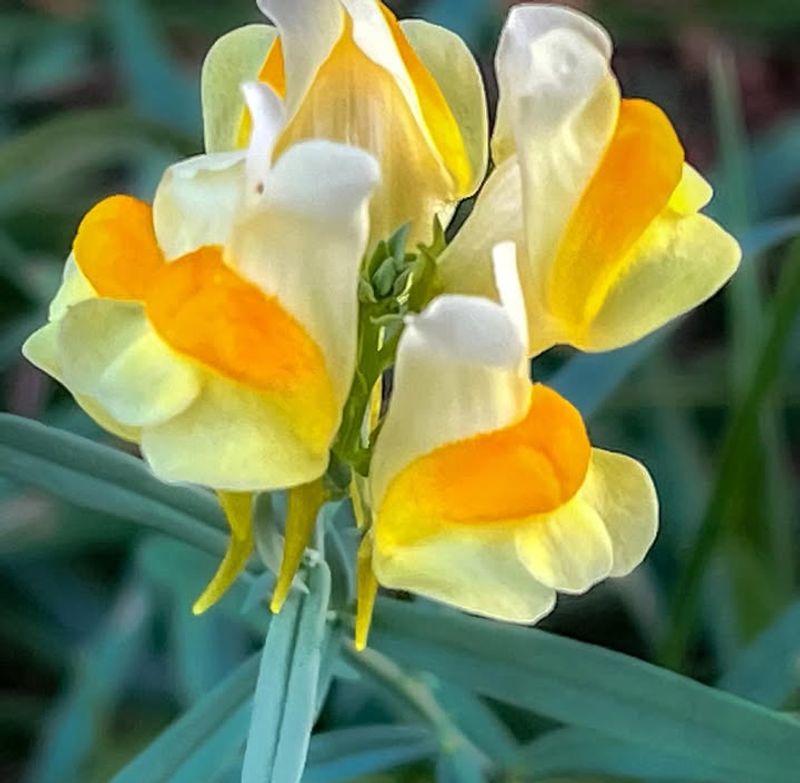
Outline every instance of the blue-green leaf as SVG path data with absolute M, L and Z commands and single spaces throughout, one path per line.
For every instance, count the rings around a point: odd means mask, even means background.
M 709 783 L 714 780 L 723 783 L 771 783 L 772 778 L 740 772 L 728 768 L 720 769 L 700 758 L 690 759 L 663 753 L 654 748 L 607 736 L 592 730 L 570 727 L 549 732 L 523 748 L 514 764 L 514 778 L 523 781 L 542 781 L 570 774 L 589 774 L 661 781 L 680 781 L 684 783 Z
M 151 618 L 151 597 L 149 591 L 133 581 L 124 586 L 107 619 L 85 649 L 66 692 L 57 702 L 46 724 L 39 748 L 35 751 L 30 769 L 26 779 L 26 783 L 60 783 L 78 779 L 82 766 L 96 743 L 104 720 L 108 718 L 125 683 L 142 650 Z
M 794 781 L 800 734 L 800 722 L 676 674 L 614 652 L 532 629 L 504 625 L 444 610 L 383 599 L 378 604 L 371 643 L 405 665 L 425 670 L 490 697 L 513 704 L 567 724 L 592 729 L 654 748 L 660 752 L 682 756 L 734 772 L 769 777 L 771 783 L 790 783 Z
M 126 519 L 182 540 L 219 557 L 225 554 L 227 539 L 223 514 L 215 498 L 208 492 L 167 484 L 157 480 L 141 460 L 78 436 L 48 427 L 32 420 L 7 414 L 0 414 L 0 474 L 21 483 L 39 487 L 79 506 Z
M 302 778 L 302 783 L 337 783 L 341 781 L 356 780 L 361 776 L 379 772 L 432 757 L 436 753 L 437 745 L 429 731 L 422 727 L 398 725 L 376 725 L 334 730 L 316 735 L 312 738 L 308 756 L 308 763 Z
M 193 757 L 208 745 L 218 748 L 222 740 L 218 732 L 222 732 L 226 742 L 236 739 L 234 729 L 226 722 L 232 719 L 234 726 L 241 726 L 241 734 L 236 742 L 239 747 L 245 735 L 247 722 L 241 720 L 242 712 L 247 709 L 255 686 L 259 662 L 258 656 L 254 655 L 242 664 L 213 690 L 170 726 L 138 756 L 113 778 L 112 783 L 169 783 L 173 775 L 182 774 L 187 767 L 191 768 Z
M 766 630 L 739 655 L 732 667 L 720 680 L 719 687 L 760 704 L 775 708 L 783 706 L 794 692 L 800 689 L 800 600 L 787 610 Z
M 305 764 L 310 736 L 315 716 L 316 698 L 330 593 L 330 573 L 326 564 L 322 561 L 309 568 L 308 595 L 293 589 L 281 612 L 272 619 L 263 650 L 242 776 L 242 783 L 296 783 L 300 780 Z

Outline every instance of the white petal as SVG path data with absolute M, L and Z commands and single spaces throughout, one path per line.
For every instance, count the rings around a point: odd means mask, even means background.
M 255 81 L 242 83 L 241 87 L 252 121 L 252 129 L 247 158 L 247 190 L 261 191 L 269 174 L 273 149 L 284 123 L 284 114 L 281 100 L 268 85 Z
M 233 222 L 244 195 L 245 152 L 231 152 L 196 156 L 168 168 L 157 189 L 153 206 L 153 222 L 158 243 L 167 260 L 173 260 L 206 245 L 223 245 L 229 238 Z
M 270 174 L 262 201 L 243 216 L 232 235 L 226 258 L 241 274 L 278 299 L 282 306 L 300 322 L 323 351 L 334 386 L 342 402 L 348 393 L 354 371 L 357 324 L 357 279 L 368 236 L 367 200 L 378 179 L 379 173 L 375 159 L 358 149 L 323 141 L 296 144 L 281 157 Z
M 439 297 L 422 315 L 410 321 L 400 342 L 395 370 L 392 401 L 373 455 L 370 477 L 373 502 L 379 506 L 390 480 L 413 460 L 442 445 L 507 426 L 521 419 L 528 411 L 531 389 L 529 379 L 519 370 L 524 350 L 512 321 L 502 307 L 485 299 L 452 295 Z

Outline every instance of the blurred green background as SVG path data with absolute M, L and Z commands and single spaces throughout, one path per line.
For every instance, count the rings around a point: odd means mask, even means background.
M 718 192 L 711 211 L 740 237 L 746 253 L 743 268 L 725 292 L 674 327 L 628 350 L 580 360 L 557 350 L 538 367 L 588 415 L 594 443 L 634 454 L 651 467 L 662 499 L 662 531 L 647 563 L 627 580 L 605 584 L 580 599 L 564 599 L 543 627 L 678 669 L 773 707 L 800 708 L 800 583 L 798 579 L 798 459 L 800 455 L 800 340 L 795 315 L 800 304 L 800 222 L 800 6 L 796 0 L 590 0 L 572 4 L 593 14 L 610 29 L 619 47 L 614 64 L 626 94 L 648 97 L 666 107 L 685 144 L 689 160 L 709 175 Z M 81 214 L 106 194 L 125 191 L 149 199 L 165 165 L 200 150 L 199 65 L 212 40 L 234 27 L 261 19 L 253 0 L 3 0 L 0 13 L 0 380 L 4 410 L 109 443 L 56 384 L 26 363 L 18 353 L 23 339 L 42 321 Z M 130 521 L 69 505 L 17 481 L 0 482 L 0 779 L 6 783 L 91 783 L 108 780 L 115 770 L 256 647 L 254 637 L 223 608 L 197 620 L 190 615 L 190 602 L 213 569 L 213 561 L 178 544 L 146 536 Z M 508 4 L 489 0 L 388 3 L 401 16 L 418 15 L 456 29 L 479 56 L 492 95 L 492 49 Z M 352 725 L 384 715 L 385 705 L 356 683 L 337 683 L 319 721 L 323 727 Z M 544 730 L 530 717 L 505 710 L 500 716 L 520 740 Z M 422 764 L 380 779 L 429 780 L 434 773 Z M 0 448 L 0 460 L 14 460 L 13 451 Z

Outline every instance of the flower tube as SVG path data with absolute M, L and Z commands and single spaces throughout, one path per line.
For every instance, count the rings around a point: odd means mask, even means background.
M 441 259 L 441 273 L 447 291 L 497 296 L 491 269 L 491 248 L 501 240 L 516 240 L 530 334 L 529 356 L 562 342 L 590 352 L 608 350 L 633 342 L 713 295 L 734 272 L 741 257 L 737 241 L 699 210 L 711 199 L 712 189 L 684 159 L 684 151 L 666 115 L 656 105 L 641 99 L 622 99 L 609 63 L 613 48 L 606 32 L 590 18 L 568 8 L 544 6 L 518 6 L 510 12 L 495 59 L 501 93 L 492 147 L 495 166 L 469 219 Z
M 320 138 L 347 143 L 370 151 L 379 162 L 383 178 L 372 199 L 370 211 L 372 239 L 385 238 L 406 223 L 412 223 L 412 241 L 429 239 L 434 215 L 448 216 L 457 201 L 474 192 L 484 177 L 487 154 L 487 122 L 483 86 L 475 60 L 457 35 L 421 20 L 398 22 L 382 2 L 371 0 L 260 0 L 259 7 L 277 26 L 254 25 L 237 29 L 220 39 L 208 54 L 203 73 L 203 100 L 207 150 L 229 150 L 249 144 L 252 122 L 235 88 L 239 81 L 258 78 L 286 100 L 286 123 L 277 140 L 275 156 L 301 139 Z
M 127 196 L 112 196 L 97 204 L 82 220 L 46 325 L 29 338 L 23 350 L 28 359 L 64 384 L 99 425 L 137 444 L 156 476 L 166 481 L 203 484 L 218 491 L 232 529 L 231 547 L 218 577 L 195 607 L 202 610 L 217 598 L 243 567 L 252 548 L 250 493 L 305 485 L 323 475 L 354 371 L 357 327 L 357 275 L 368 237 L 367 199 L 378 180 L 377 163 L 365 152 L 321 140 L 291 146 L 270 168 L 269 150 L 201 156 L 170 167 L 161 181 L 152 206 Z M 262 84 L 245 86 L 256 125 L 253 137 L 267 147 L 280 126 L 282 111 L 278 99 Z
M 370 475 L 373 524 L 367 538 L 375 578 L 383 586 L 411 591 L 480 615 L 513 622 L 534 623 L 553 609 L 557 591 L 580 594 L 605 577 L 625 575 L 640 563 L 655 537 L 658 517 L 656 492 L 645 467 L 627 456 L 592 448 L 579 412 L 556 392 L 527 379 L 527 331 L 525 311 L 516 271 L 513 245 L 507 243 L 494 250 L 500 304 L 476 296 L 442 295 L 409 323 L 399 345 L 393 397 L 375 449 Z M 364 645 L 369 611 L 360 612 L 358 632 L 359 645 Z M 368 580 L 362 578 L 364 602 L 370 603 Z

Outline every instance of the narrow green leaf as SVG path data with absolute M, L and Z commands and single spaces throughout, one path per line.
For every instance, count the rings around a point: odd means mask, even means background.
M 514 627 L 442 610 L 385 599 L 378 603 L 371 641 L 374 647 L 391 655 L 402 664 L 428 671 L 480 693 L 571 725 L 597 730 L 621 739 L 638 742 L 664 753 L 702 759 L 708 764 L 740 774 L 769 777 L 770 783 L 791 783 L 795 778 L 800 722 L 667 671 L 614 652 L 528 628 Z
M 780 708 L 785 704 L 792 694 L 800 689 L 800 601 L 797 601 L 751 644 L 739 654 L 732 667 L 718 683 L 720 688 L 769 707 Z
M 222 512 L 213 496 L 203 491 L 164 483 L 155 478 L 142 461 L 119 451 L 21 417 L 0 413 L 0 474 L 24 484 L 36 486 L 82 507 L 116 516 L 156 530 L 181 540 L 218 557 L 224 556 L 227 539 Z
M 356 780 L 365 775 L 373 774 L 432 757 L 436 751 L 436 744 L 429 731 L 421 727 L 397 725 L 376 725 L 341 729 L 315 735 L 311 740 L 307 766 L 302 778 L 302 783 L 339 783 L 343 781 Z
M 663 753 L 651 747 L 604 735 L 596 731 L 570 727 L 549 732 L 521 749 L 514 765 L 514 779 L 524 781 L 542 781 L 570 774 L 593 774 L 629 778 L 688 783 L 771 783 L 772 778 L 728 769 L 718 769 L 701 758 L 690 759 Z
M 201 751 L 208 744 L 215 745 L 219 739 L 217 733 L 230 718 L 235 722 L 249 704 L 256 681 L 259 662 L 259 655 L 254 655 L 242 664 L 213 690 L 170 726 L 136 758 L 112 778 L 111 783 L 169 783 L 173 775 L 181 774 L 196 752 Z M 240 745 L 246 729 L 246 720 L 238 741 Z M 223 731 L 228 736 L 228 727 Z
M 498 766 L 503 767 L 514 757 L 518 749 L 518 743 L 509 729 L 483 700 L 467 689 L 437 679 L 434 689 L 435 695 L 442 706 L 453 719 L 458 727 L 470 741 Z
M 330 573 L 326 564 L 322 561 L 310 568 L 308 595 L 292 590 L 281 612 L 272 619 L 262 654 L 254 705 L 243 768 L 242 783 L 296 783 L 300 780 L 305 764 L 310 736 L 315 715 L 316 699 L 330 593 Z

